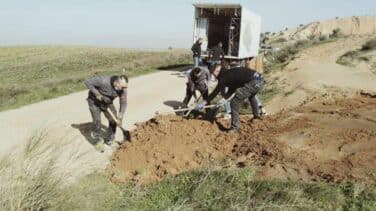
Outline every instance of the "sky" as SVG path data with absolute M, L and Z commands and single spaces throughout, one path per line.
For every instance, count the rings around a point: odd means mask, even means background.
M 192 3 L 241 3 L 250 10 L 262 16 L 262 31 L 279 31 L 286 27 L 295 27 L 301 24 L 306 24 L 317 20 L 358 15 L 376 15 L 376 0 L 286 0 L 282 1 L 274 0 L 222 0 L 208 1 L 186 0 L 0 0 L 0 45 L 84 45 L 129 48 L 138 48 L 159 49 L 171 46 L 175 48 L 186 48 L 191 45 L 193 32 L 193 21 L 194 11 Z

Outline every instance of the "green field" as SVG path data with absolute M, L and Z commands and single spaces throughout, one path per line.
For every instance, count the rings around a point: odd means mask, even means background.
M 160 51 L 137 51 L 122 49 L 107 48 L 64 46 L 24 46 L 20 47 L 0 47 L 0 111 L 10 109 L 79 91 L 85 88 L 82 82 L 88 77 L 100 74 L 120 74 L 125 69 L 125 74 L 131 77 L 152 72 L 161 67 L 173 65 L 185 64 L 190 63 L 191 57 L 189 51 L 182 50 Z

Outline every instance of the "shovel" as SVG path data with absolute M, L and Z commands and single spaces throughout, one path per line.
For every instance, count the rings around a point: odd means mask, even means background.
M 180 112 L 188 111 L 192 110 L 196 110 L 196 106 L 190 106 L 192 107 L 181 109 L 177 109 L 170 111 L 164 112 L 160 112 L 158 111 L 154 113 L 157 115 L 162 115 L 175 113 Z M 209 106 L 204 106 L 203 109 L 209 108 L 213 108 L 217 106 L 215 105 L 207 105 Z
M 199 97 L 199 98 L 196 99 L 194 105 L 190 107 L 194 107 L 192 109 L 188 110 L 188 111 L 185 115 L 184 113 L 184 117 L 188 117 L 190 114 L 194 109 L 197 105 L 202 96 L 201 94 Z
M 130 132 L 125 129 L 117 120 L 117 119 L 113 113 L 112 113 L 110 109 L 107 109 L 107 111 L 110 115 L 112 119 L 116 122 L 117 126 L 122 130 L 123 135 L 123 139 L 124 141 L 128 141 L 131 142 L 131 139 Z

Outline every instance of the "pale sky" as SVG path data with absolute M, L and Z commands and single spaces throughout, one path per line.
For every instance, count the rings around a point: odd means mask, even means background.
M 0 45 L 60 45 L 84 45 L 135 48 L 166 48 L 170 46 L 184 48 L 191 46 L 193 29 L 193 14 L 194 10 L 192 4 L 199 2 L 192 0 L 66 0 L 0 0 Z M 198 1 L 200 2 L 223 3 L 241 3 L 250 10 L 262 16 L 262 31 L 278 31 L 286 27 L 293 27 L 311 22 L 316 20 L 358 15 L 376 15 L 376 0 L 286 0 L 282 1 L 274 0 L 217 0 L 213 1 Z

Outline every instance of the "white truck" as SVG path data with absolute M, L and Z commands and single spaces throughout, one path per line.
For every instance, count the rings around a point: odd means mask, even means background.
M 257 56 L 259 52 L 259 48 L 261 28 L 261 17 L 243 7 L 241 4 L 202 4 L 198 3 L 193 5 L 195 9 L 194 24 L 194 33 L 193 40 L 194 44 L 200 37 L 204 40 L 201 46 L 202 52 L 202 59 L 207 61 L 210 50 L 220 42 L 222 42 L 225 55 L 225 60 L 230 63 L 232 61 L 236 60 L 243 64 L 249 60 Z

